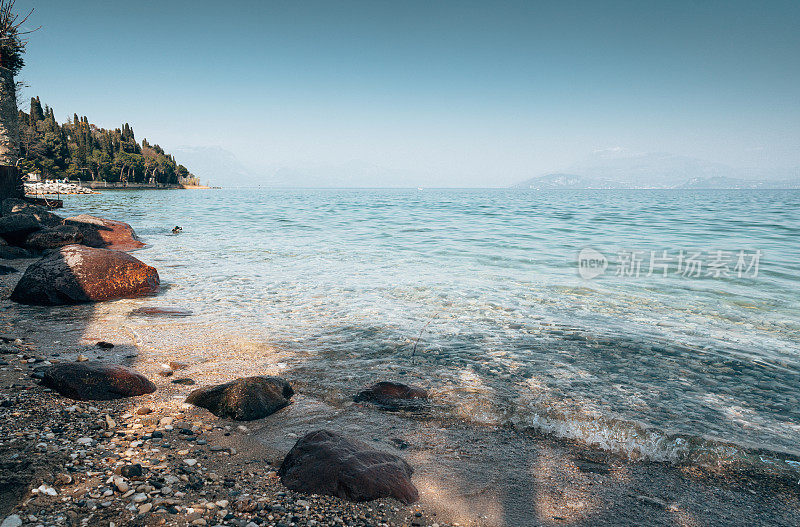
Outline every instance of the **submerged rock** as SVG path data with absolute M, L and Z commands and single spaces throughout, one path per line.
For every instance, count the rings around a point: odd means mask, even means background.
M 28 248 L 35 251 L 57 248 L 67 245 L 82 243 L 83 236 L 78 228 L 72 225 L 60 225 L 60 226 L 43 229 L 33 233 L 26 238 L 24 245 Z
M 407 504 L 417 501 L 419 493 L 411 481 L 413 469 L 401 458 L 389 453 L 379 451 L 362 442 L 328 430 L 320 430 L 308 433 L 297 442 L 284 459 L 278 473 L 283 484 L 289 489 L 310 494 L 324 494 L 358 502 L 390 497 Z
M 91 361 L 58 364 L 48 367 L 43 373 L 42 384 L 69 398 L 77 400 L 109 400 L 143 395 L 152 393 L 156 390 L 156 386 L 144 376 L 124 366 Z
M 288 405 L 294 392 L 290 385 L 286 380 L 279 377 L 261 376 L 256 376 L 237 379 L 228 383 L 195 390 L 187 397 L 186 402 L 210 410 L 215 416 L 237 420 L 248 421 L 268 416 Z
M 59 305 L 101 301 L 140 296 L 155 293 L 159 286 L 159 277 L 156 269 L 123 252 L 85 247 L 80 245 L 68 245 L 46 256 L 28 267 L 9 298 L 17 302 L 36 305 Z
M 425 389 L 395 382 L 381 381 L 358 393 L 354 398 L 354 402 L 365 402 L 373 404 L 385 410 L 396 411 L 402 410 L 417 411 L 427 408 L 428 404 L 428 395 Z
M 159 307 L 140 307 L 142 308 L 137 308 L 131 311 L 130 315 L 135 316 L 148 316 L 157 317 L 161 316 L 166 317 L 185 317 L 190 316 L 194 313 L 192 311 L 179 308 Z
M 16 268 L 10 267 L 11 266 L 0 265 L 0 276 L 11 274 L 13 274 L 19 272 Z
M 65 225 L 73 225 L 79 229 L 83 237 L 83 244 L 91 247 L 127 251 L 140 248 L 146 246 L 139 239 L 130 225 L 126 223 L 114 220 L 110 220 L 86 214 L 65 219 Z

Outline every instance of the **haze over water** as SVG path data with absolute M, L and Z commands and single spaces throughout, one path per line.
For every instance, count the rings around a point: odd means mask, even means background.
M 799 455 L 800 428 L 800 191 L 645 191 L 355 190 L 276 190 L 240 189 L 197 192 L 109 191 L 99 195 L 65 197 L 65 216 L 87 211 L 129 222 L 149 246 L 134 255 L 159 269 L 164 291 L 156 298 L 120 301 L 120 309 L 153 304 L 193 310 L 193 321 L 209 324 L 221 334 L 253 333 L 267 345 L 312 356 L 314 360 L 286 364 L 286 377 L 305 383 L 308 391 L 345 405 L 356 390 L 377 380 L 401 380 L 432 388 L 435 415 L 443 420 L 460 419 L 479 425 L 513 425 L 570 437 L 627 455 L 660 460 L 700 462 L 747 457 L 734 445 Z M 732 266 L 729 277 L 648 274 L 650 251 L 762 252 L 757 276 L 737 277 Z M 579 277 L 575 255 L 587 246 L 602 252 L 610 262 L 605 274 L 591 281 Z M 615 262 L 621 249 L 643 251 L 641 276 L 615 276 Z M 169 234 L 175 224 L 184 227 L 179 236 Z M 755 461 L 773 463 L 767 453 Z M 421 332 L 414 359 L 411 353 Z

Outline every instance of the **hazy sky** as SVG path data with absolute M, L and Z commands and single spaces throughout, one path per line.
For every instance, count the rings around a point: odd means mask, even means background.
M 256 166 L 300 168 L 360 163 L 430 175 L 432 184 L 455 185 L 505 184 L 563 167 L 594 150 L 619 147 L 635 151 L 666 151 L 739 166 L 800 166 L 800 1 L 527 2 L 297 1 L 111 1 L 17 0 L 19 10 L 36 9 L 28 25 L 43 25 L 31 38 L 21 79 L 27 83 L 26 96 L 37 95 L 54 107 L 59 121 L 77 112 L 102 126 L 113 128 L 128 120 L 138 134 L 167 148 L 185 145 L 219 145 Z

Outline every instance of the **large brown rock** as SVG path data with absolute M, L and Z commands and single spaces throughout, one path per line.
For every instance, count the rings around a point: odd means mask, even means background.
M 290 399 L 294 392 L 290 385 L 286 380 L 279 377 L 263 376 L 253 376 L 239 379 L 223 384 L 199 389 L 192 392 L 185 402 L 207 409 L 219 417 L 248 421 L 265 417 L 288 405 Z
M 410 480 L 413 470 L 404 460 L 392 454 L 377 450 L 362 442 L 328 430 L 320 430 L 308 433 L 297 442 L 284 459 L 278 473 L 283 484 L 289 489 L 310 494 L 324 494 L 358 502 L 391 497 L 407 504 L 418 500 L 418 491 Z
M 68 245 L 81 243 L 83 236 L 79 229 L 73 225 L 60 225 L 60 226 L 40 230 L 29 235 L 25 241 L 25 247 L 35 251 L 41 251 L 47 249 L 52 249 Z
M 85 247 L 81 245 L 68 245 L 44 257 L 28 267 L 9 298 L 20 303 L 38 305 L 59 305 L 101 301 L 141 296 L 157 292 L 159 285 L 159 277 L 156 269 L 123 252 Z
M 109 400 L 143 395 L 152 393 L 156 390 L 156 386 L 144 376 L 124 366 L 91 361 L 57 364 L 49 367 L 43 372 L 42 383 L 46 386 L 69 398 L 77 400 Z
M 73 225 L 80 229 L 83 239 L 83 244 L 91 247 L 127 251 L 140 248 L 146 246 L 139 239 L 130 225 L 126 223 L 114 220 L 110 220 L 86 214 L 65 219 L 65 225 Z
M 428 404 L 427 399 L 428 395 L 426 390 L 422 388 L 406 385 L 401 383 L 386 381 L 381 381 L 358 393 L 354 398 L 354 402 L 366 402 L 377 406 L 383 409 L 393 411 L 405 410 L 412 411 L 419 411 L 427 408 Z

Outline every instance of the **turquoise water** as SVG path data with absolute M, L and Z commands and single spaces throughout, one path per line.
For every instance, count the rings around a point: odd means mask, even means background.
M 64 214 L 91 212 L 129 222 L 149 246 L 134 255 L 158 268 L 164 287 L 157 304 L 191 309 L 197 322 L 218 327 L 220 332 L 245 331 L 258 335 L 267 344 L 304 354 L 305 359 L 289 366 L 289 377 L 343 405 L 360 386 L 389 377 L 431 387 L 438 417 L 486 425 L 530 427 L 637 457 L 677 461 L 748 457 L 781 464 L 800 449 L 800 191 L 604 191 L 418 190 L 279 190 L 241 189 L 199 191 L 110 191 L 99 195 L 67 197 Z M 668 253 L 730 251 L 729 276 L 684 276 L 675 272 L 647 276 L 651 251 Z M 587 281 L 578 274 L 577 253 L 588 246 L 607 256 L 609 266 L 604 275 Z M 640 276 L 615 276 L 619 251 L 643 251 Z M 738 277 L 734 267 L 740 250 L 749 260 L 760 250 L 758 266 Z M 169 233 L 175 224 L 184 227 L 180 236 Z

